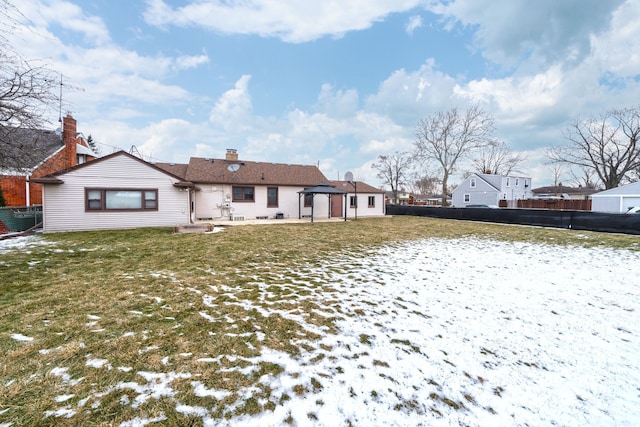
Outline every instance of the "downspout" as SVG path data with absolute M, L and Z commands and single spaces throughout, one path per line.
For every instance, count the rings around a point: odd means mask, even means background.
M 349 193 L 345 193 L 344 196 L 344 217 L 345 223 L 347 220 L 347 194 Z
M 26 206 L 30 206 L 31 205 L 30 200 L 30 183 L 29 176 L 25 177 L 25 184 L 26 182 L 25 189 L 25 204 Z

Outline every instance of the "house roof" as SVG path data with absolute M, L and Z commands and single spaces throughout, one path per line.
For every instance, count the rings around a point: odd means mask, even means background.
M 174 163 L 155 163 L 155 167 L 156 166 L 176 176 L 180 177 L 184 180 L 187 172 L 188 164 Z
M 196 183 L 229 184 L 262 185 L 307 186 L 313 186 L 320 182 L 324 182 L 328 180 L 316 166 L 233 160 L 219 159 L 211 159 L 192 157 L 188 165 L 184 179 Z
M 165 174 L 170 175 L 174 178 L 182 180 L 183 178 L 174 174 L 151 163 L 145 161 L 135 156 L 124 151 L 118 151 L 113 153 L 88 162 L 76 165 L 72 167 L 55 172 L 44 177 L 37 178 L 33 178 L 30 180 L 37 183 L 50 184 L 61 184 L 64 182 L 59 178 L 67 173 L 84 168 L 91 167 L 97 164 L 118 156 L 125 156 L 144 164 L 149 167 L 160 171 Z M 192 186 L 193 184 L 180 181 L 174 185 L 181 186 Z
M 593 196 L 615 196 L 619 195 L 636 196 L 640 195 L 640 181 L 636 182 L 614 188 L 593 194 Z
M 384 190 L 381 190 L 370 185 L 360 181 L 356 181 L 356 189 L 350 181 L 333 180 L 329 183 L 336 188 L 343 190 L 347 192 L 352 193 L 356 191 L 360 193 L 384 193 Z
M 76 150 L 77 154 L 83 154 L 96 158 L 99 156 L 89 147 L 85 146 L 81 144 L 76 144 Z
M 590 195 L 597 192 L 597 190 L 592 188 L 584 187 L 572 187 L 560 185 L 556 186 L 545 186 L 536 188 L 531 191 L 535 194 L 562 194 L 564 193 L 569 194 Z
M 2 163 L 4 166 L 17 170 L 32 170 L 57 151 L 61 149 L 64 145 L 61 134 L 55 131 L 19 128 L 4 126 L 0 126 L 0 151 L 4 159 Z

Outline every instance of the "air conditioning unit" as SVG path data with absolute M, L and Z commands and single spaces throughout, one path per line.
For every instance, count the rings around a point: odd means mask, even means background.
M 232 217 L 232 221 L 243 221 L 245 220 L 245 216 L 243 215 L 233 215 Z

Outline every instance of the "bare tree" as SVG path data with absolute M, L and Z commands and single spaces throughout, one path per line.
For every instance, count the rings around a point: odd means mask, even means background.
M 2 156 L 0 156 L 0 169 L 15 169 L 20 170 L 33 163 L 33 160 L 39 158 L 43 148 L 38 139 L 29 137 L 29 130 L 38 129 L 43 129 L 47 123 L 48 110 L 56 105 L 57 99 L 55 94 L 56 80 L 54 73 L 38 61 L 24 59 L 9 43 L 6 36 L 16 26 L 21 24 L 13 17 L 20 12 L 7 0 L 0 0 L 0 19 L 3 23 L 0 27 L 0 142 L 2 146 Z
M 371 166 L 378 171 L 377 177 L 382 180 L 383 184 L 389 186 L 393 195 L 393 202 L 398 203 L 398 191 L 401 186 L 406 184 L 409 173 L 413 163 L 413 159 L 409 152 L 399 152 L 397 151 L 390 155 L 382 155 L 378 156 L 378 161 Z
M 631 179 L 640 166 L 640 107 L 609 110 L 597 117 L 586 119 L 577 118 L 568 125 L 564 132 L 564 136 L 567 141 L 565 145 L 551 148 L 548 153 L 549 158 L 553 161 L 587 170 L 593 171 L 602 185 L 607 189 L 615 188 L 625 181 Z
M 414 191 L 419 194 L 426 195 L 437 193 L 439 190 L 440 178 L 428 175 L 419 176 L 417 173 L 412 182 L 412 187 Z
M 564 168 L 565 170 L 564 164 L 557 162 L 553 162 L 555 163 L 551 163 L 551 169 L 553 177 L 553 187 L 557 187 L 562 184 L 562 178 L 565 172 Z
M 573 169 L 570 173 L 575 184 L 581 187 L 594 189 L 598 188 L 595 179 L 595 171 L 592 169 L 588 169 L 580 168 L 581 175 L 577 174 Z
M 416 156 L 423 161 L 436 163 L 441 174 L 442 200 L 442 205 L 446 206 L 448 179 L 455 170 L 459 160 L 468 156 L 475 151 L 485 146 L 494 140 L 495 125 L 493 117 L 476 104 L 470 104 L 464 112 L 455 108 L 426 117 L 419 121 L 416 132 L 415 151 Z
M 473 159 L 472 163 L 475 171 L 481 173 L 489 173 L 499 175 L 509 175 L 513 172 L 517 172 L 519 167 L 526 159 L 522 153 L 514 153 L 505 141 L 490 141 L 490 142 L 479 150 L 478 156 Z

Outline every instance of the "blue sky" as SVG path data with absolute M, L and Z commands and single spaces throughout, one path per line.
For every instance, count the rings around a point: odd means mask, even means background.
M 72 111 L 80 131 L 95 138 L 103 154 L 133 146 L 150 161 L 187 162 L 190 156 L 223 157 L 227 148 L 236 148 L 243 160 L 317 164 L 329 179 L 337 179 L 350 169 L 358 179 L 380 185 L 371 166 L 379 155 L 412 149 L 416 123 L 426 115 L 476 101 L 496 118 L 497 136 L 528 157 L 521 174 L 533 178 L 533 187 L 551 184 L 554 174 L 545 157 L 545 148 L 562 142 L 562 130 L 573 116 L 596 115 L 608 108 L 638 105 L 640 92 L 640 0 L 541 0 L 534 3 L 524 0 L 328 0 L 320 2 L 251 0 L 186 0 L 108 1 L 22 0 L 16 3 L 25 26 L 10 36 L 10 42 L 26 58 L 42 61 L 63 74 L 63 112 Z M 454 184 L 470 166 L 461 163 Z M 52 127 L 57 125 L 58 111 L 52 113 Z M 562 180 L 571 181 L 568 170 Z

